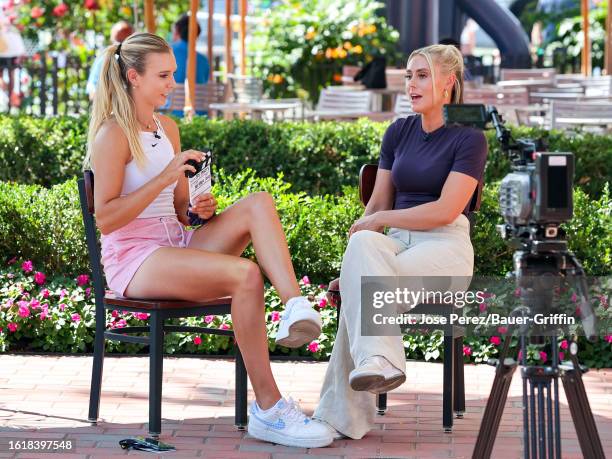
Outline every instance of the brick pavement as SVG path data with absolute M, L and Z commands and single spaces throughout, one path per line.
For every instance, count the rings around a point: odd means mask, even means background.
M 326 448 L 305 450 L 268 444 L 253 439 L 233 427 L 233 363 L 229 361 L 189 358 L 166 358 L 164 364 L 163 440 L 177 447 L 177 451 L 161 457 L 178 458 L 206 457 L 229 459 L 234 457 L 276 459 L 303 457 L 341 458 L 346 457 L 457 458 L 470 457 L 494 374 L 492 367 L 467 365 L 465 369 L 467 413 L 464 419 L 457 420 L 452 434 L 444 434 L 441 427 L 442 364 L 408 362 L 408 382 L 390 394 L 388 414 L 377 417 L 377 428 L 361 440 L 341 440 Z M 35 458 L 107 458 L 117 456 L 149 455 L 141 452 L 125 452 L 118 447 L 118 440 L 134 435 L 146 434 L 148 382 L 148 360 L 144 357 L 106 357 L 100 416 L 104 420 L 95 427 L 86 423 L 92 357 L 1 355 L 0 360 L 0 457 Z M 283 394 L 292 395 L 308 413 L 315 408 L 327 363 L 297 362 L 273 362 L 273 369 Z M 590 371 L 584 376 L 588 394 L 605 450 L 612 456 L 612 370 Z M 521 380 L 518 374 L 514 378 L 493 454 L 495 458 L 519 458 L 522 450 Z M 8 450 L 7 441 L 11 439 L 73 439 L 77 448 L 70 454 L 38 454 L 23 452 L 16 455 Z M 565 398 L 561 402 L 563 458 L 582 458 Z

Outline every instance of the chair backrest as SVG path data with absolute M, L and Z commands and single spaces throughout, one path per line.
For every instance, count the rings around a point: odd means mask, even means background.
M 263 81 L 260 79 L 255 77 L 232 74 L 228 74 L 227 78 L 230 83 L 234 102 L 241 103 L 250 103 L 260 101 L 263 96 Z
M 328 88 L 324 88 L 321 92 L 317 105 L 316 110 L 321 111 L 354 112 L 361 113 L 370 111 L 372 97 L 370 91 L 358 90 L 336 90 Z
M 363 205 L 366 206 L 370 199 L 374 188 L 378 169 L 378 165 L 374 164 L 366 164 L 362 166 L 359 175 L 359 187 L 360 199 Z M 483 183 L 479 182 L 470 202 L 469 213 L 476 212 L 480 209 Z
M 211 103 L 220 103 L 225 102 L 227 95 L 227 85 L 219 83 L 210 82 L 206 84 L 196 84 L 194 107 L 195 111 L 208 111 Z M 185 84 L 177 83 L 175 88 L 169 97 L 170 97 L 170 105 L 167 111 L 183 111 L 185 104 Z
M 511 80 L 534 79 L 553 79 L 556 75 L 556 70 L 553 68 L 538 68 L 534 69 L 501 69 L 500 76 L 500 80 Z
M 489 105 L 527 105 L 529 101 L 529 94 L 527 88 L 523 87 L 502 87 L 491 85 L 483 86 L 476 88 L 470 88 L 466 87 L 464 90 L 464 103 L 477 103 Z
M 593 77 L 583 80 L 582 84 L 584 85 L 585 89 L 585 94 L 588 96 L 601 96 L 608 97 L 612 96 L 612 75 L 605 76 Z
M 406 117 L 414 114 L 415 113 L 412 108 L 412 104 L 410 98 L 404 94 L 398 94 L 395 99 L 394 109 L 394 113 L 397 118 L 402 117 Z
M 612 124 L 612 105 L 609 101 L 595 102 L 581 102 L 579 103 L 553 100 L 551 103 L 551 128 L 578 126 L 586 124 L 594 124 L 580 122 L 586 120 L 591 120 L 595 122 L 601 119 L 601 125 L 608 125 Z M 565 118 L 561 123 L 559 118 Z M 571 121 L 574 118 L 575 122 Z
M 78 180 L 78 186 L 81 210 L 85 229 L 85 233 L 89 259 L 92 270 L 92 276 L 97 310 L 104 310 L 103 305 L 103 300 L 105 292 L 105 282 L 101 262 L 100 248 L 98 241 L 95 222 L 94 191 L 94 176 L 91 170 L 84 171 L 83 178 Z

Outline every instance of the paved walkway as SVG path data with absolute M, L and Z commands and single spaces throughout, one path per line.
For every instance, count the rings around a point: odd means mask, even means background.
M 339 440 L 327 448 L 306 450 L 267 444 L 248 437 L 233 427 L 233 363 L 229 361 L 186 358 L 166 358 L 164 365 L 163 440 L 177 447 L 177 451 L 163 457 L 205 457 L 229 459 L 236 457 L 279 459 L 294 457 L 353 457 L 454 458 L 471 457 L 480 422 L 494 375 L 493 367 L 469 365 L 465 367 L 467 412 L 464 419 L 457 420 L 452 434 L 443 433 L 441 427 L 442 364 L 408 362 L 408 382 L 389 395 L 389 412 L 377 419 L 377 428 L 361 440 Z M 148 361 L 145 357 L 106 358 L 101 407 L 103 422 L 91 427 L 86 421 L 92 357 L 30 357 L 2 355 L 0 359 L 0 457 L 32 458 L 37 457 L 108 458 L 113 456 L 152 455 L 140 452 L 124 452 L 118 445 L 118 440 L 134 435 L 146 434 L 148 381 Z M 315 408 L 327 363 L 275 362 L 273 368 L 282 393 L 293 395 L 309 413 Z M 588 394 L 605 450 L 612 458 L 612 370 L 590 371 L 585 377 Z M 516 373 L 511 389 L 493 454 L 495 458 L 519 458 L 522 450 L 521 379 Z M 31 439 L 76 440 L 76 449 L 70 454 L 35 454 L 31 452 L 14 453 L 8 450 L 8 440 Z M 563 458 L 582 458 L 567 405 L 562 397 L 562 418 Z

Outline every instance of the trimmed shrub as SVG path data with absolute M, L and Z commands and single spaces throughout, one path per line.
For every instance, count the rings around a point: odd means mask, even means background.
M 232 175 L 251 167 L 261 177 L 275 177 L 281 172 L 294 189 L 312 194 L 340 194 L 344 186 L 356 186 L 359 169 L 365 163 L 377 162 L 380 145 L 387 123 L 376 123 L 364 120 L 354 123 L 278 123 L 271 125 L 259 122 L 237 120 L 228 122 L 196 117 L 192 123 L 179 122 L 183 149 L 198 149 L 211 148 L 215 154 L 216 164 Z M 0 116 L 0 180 L 42 185 L 48 187 L 80 174 L 82 159 L 85 153 L 87 118 L 58 117 L 41 119 L 28 117 L 12 117 Z M 598 196 L 605 182 L 612 179 L 612 137 L 590 134 L 569 135 L 558 131 L 547 131 L 523 127 L 511 129 L 516 137 L 544 138 L 551 151 L 570 151 L 576 154 L 576 166 L 575 183 L 592 196 Z M 484 181 L 489 184 L 501 179 L 509 170 L 509 162 L 501 152 L 493 131 L 487 131 L 490 152 Z

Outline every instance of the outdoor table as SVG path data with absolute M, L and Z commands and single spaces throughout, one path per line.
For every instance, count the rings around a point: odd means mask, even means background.
M 262 100 L 254 102 L 246 103 L 231 102 L 227 103 L 216 103 L 210 104 L 210 110 L 222 112 L 226 115 L 232 116 L 236 114 L 246 113 L 251 115 L 252 119 L 262 120 L 264 112 L 272 112 L 273 120 L 276 120 L 278 114 L 288 110 L 293 110 L 295 119 L 298 110 L 302 110 L 302 118 L 303 116 L 303 105 L 301 101 L 295 99 L 287 100 Z

